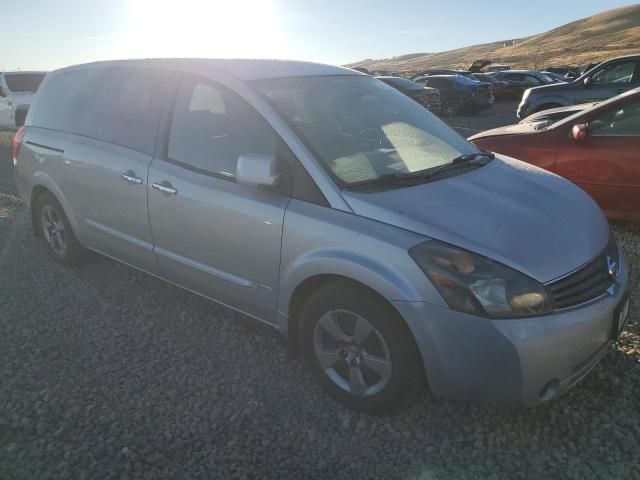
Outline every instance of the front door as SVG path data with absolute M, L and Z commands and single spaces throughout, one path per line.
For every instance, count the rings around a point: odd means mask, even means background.
M 606 110 L 595 113 L 593 118 L 589 118 L 587 138 L 581 141 L 576 141 L 570 136 L 564 140 L 558 152 L 556 165 L 557 173 L 579 185 L 591 195 L 608 215 L 617 218 L 640 219 L 640 132 L 640 100 L 624 105 L 619 103 Z
M 616 96 L 640 85 L 640 64 L 636 61 L 622 61 L 620 62 L 608 64 L 594 71 L 590 78 L 590 84 L 587 86 L 583 86 L 577 91 L 574 103 L 577 104 L 602 101 Z
M 235 183 L 237 158 L 242 154 L 259 153 L 277 154 L 281 141 L 263 118 L 244 100 L 227 88 L 204 78 L 184 74 L 178 89 L 169 131 L 166 155 L 153 160 L 149 173 L 149 213 L 156 254 L 163 275 L 169 280 L 225 304 L 263 319 L 272 319 L 276 308 L 283 220 L 289 196 L 274 189 L 256 188 Z

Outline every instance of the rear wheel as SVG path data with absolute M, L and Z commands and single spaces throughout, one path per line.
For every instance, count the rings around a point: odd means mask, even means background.
M 303 359 L 324 389 L 337 400 L 356 410 L 372 413 L 377 413 L 393 409 L 422 390 L 424 379 L 415 342 L 400 316 L 387 304 L 365 288 L 346 281 L 339 281 L 326 285 L 315 292 L 307 302 L 301 313 L 299 339 Z
M 35 208 L 35 213 L 39 228 L 39 232 L 44 242 L 46 250 L 55 260 L 64 265 L 70 266 L 79 263 L 84 257 L 85 251 L 76 238 L 72 230 L 69 222 L 60 203 L 49 192 L 45 192 L 37 197 Z

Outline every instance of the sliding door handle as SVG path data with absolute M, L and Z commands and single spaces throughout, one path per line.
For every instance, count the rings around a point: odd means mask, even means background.
M 142 178 L 137 177 L 133 171 L 129 170 L 127 170 L 127 171 L 121 174 L 121 178 L 130 184 L 142 184 L 143 182 Z
M 163 183 L 152 183 L 152 188 L 160 191 L 165 194 L 169 195 L 173 195 L 177 194 L 177 189 L 176 189 L 168 182 L 166 181 L 161 182 Z

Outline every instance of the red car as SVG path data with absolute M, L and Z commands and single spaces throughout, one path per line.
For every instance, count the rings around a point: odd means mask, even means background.
M 518 124 L 482 132 L 469 138 L 478 147 L 519 159 L 560 175 L 577 184 L 592 196 L 609 218 L 640 221 L 640 87 L 553 123 L 549 120 L 528 124 Z

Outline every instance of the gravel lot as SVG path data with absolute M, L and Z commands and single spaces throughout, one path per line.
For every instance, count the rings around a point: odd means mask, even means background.
M 97 257 L 77 269 L 68 271 L 51 261 L 33 238 L 24 206 L 17 200 L 11 178 L 6 134 L 0 138 L 0 230 L 0 480 L 82 479 L 347 478 L 465 479 L 640 478 L 640 317 L 634 307 L 621 343 L 582 383 L 550 404 L 524 411 L 508 411 L 425 397 L 407 409 L 390 416 L 375 417 L 352 413 L 326 397 L 296 360 L 291 360 L 278 338 L 235 313 L 113 261 Z M 615 233 L 636 271 L 639 266 L 640 227 L 616 224 Z M 452 126 L 480 129 L 496 126 L 495 114 L 513 115 L 512 107 L 499 103 L 496 112 L 450 119 Z M 638 305 L 638 286 L 633 283 L 634 305 Z

